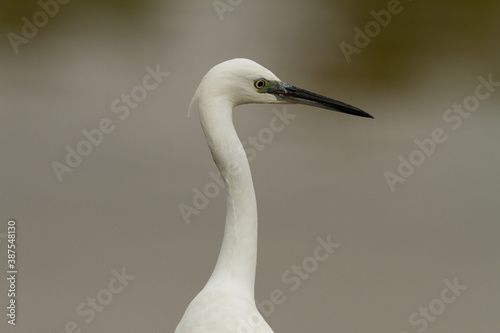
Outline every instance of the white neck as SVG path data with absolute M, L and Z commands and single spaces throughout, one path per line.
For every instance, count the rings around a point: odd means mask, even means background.
M 215 162 L 225 182 L 227 193 L 227 211 L 225 228 L 223 240 L 216 266 L 206 286 L 223 283 L 235 283 L 242 292 L 247 293 L 250 300 L 254 301 L 254 290 L 257 250 L 257 211 L 255 195 L 249 164 L 244 150 L 235 130 L 232 120 L 232 105 L 220 99 L 214 99 L 200 104 L 200 119 L 207 141 Z

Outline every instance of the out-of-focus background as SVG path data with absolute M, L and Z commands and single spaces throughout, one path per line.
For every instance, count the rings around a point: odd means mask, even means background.
M 500 176 L 500 67 L 499 1 L 229 1 L 40 1 L 3 1 L 0 6 L 0 116 L 1 197 L 0 202 L 0 332 L 173 332 L 188 304 L 209 278 L 217 257 L 224 227 L 225 199 L 196 114 L 187 117 L 188 104 L 201 78 L 214 64 L 236 57 L 247 57 L 261 63 L 286 82 L 353 104 L 373 114 L 374 121 L 304 106 L 248 105 L 235 109 L 234 124 L 249 153 L 259 209 L 259 253 L 255 295 L 269 324 L 277 332 L 419 332 L 490 333 L 500 331 Z M 17 223 L 16 326 L 7 324 L 7 221 L 13 217 Z M 341 245 L 323 261 L 314 256 L 317 245 L 328 240 Z M 271 306 L 272 295 L 282 292 L 278 303 Z M 283 124 L 282 131 L 271 130 L 271 124 Z

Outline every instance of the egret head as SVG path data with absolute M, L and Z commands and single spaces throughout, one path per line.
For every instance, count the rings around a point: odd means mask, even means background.
M 200 84 L 190 105 L 190 110 L 196 100 L 200 103 L 227 103 L 232 107 L 243 104 L 256 103 L 262 103 L 271 104 L 284 103 L 303 104 L 341 112 L 359 116 L 373 118 L 372 116 L 358 108 L 342 102 L 317 94 L 308 91 L 283 82 L 270 71 L 264 67 L 253 61 L 248 59 L 238 58 L 226 61 L 215 66 L 205 75 Z

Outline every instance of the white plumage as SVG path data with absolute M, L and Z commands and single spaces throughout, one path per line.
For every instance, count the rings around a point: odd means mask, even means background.
M 232 108 L 238 105 L 250 103 L 301 103 L 365 117 L 372 117 L 365 112 L 352 106 L 281 82 L 271 71 L 248 59 L 232 59 L 215 66 L 203 77 L 189 108 L 199 106 L 201 124 L 214 160 L 224 179 L 227 191 L 227 213 L 223 241 L 217 262 L 213 272 L 205 286 L 189 305 L 174 333 L 269 333 L 273 332 L 256 308 L 254 296 L 254 288 L 257 252 L 257 208 L 251 173 L 246 155 L 232 122 Z

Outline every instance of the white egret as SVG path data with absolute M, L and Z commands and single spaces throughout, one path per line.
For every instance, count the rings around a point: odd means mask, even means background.
M 190 109 L 197 104 L 200 114 L 201 124 L 214 160 L 225 182 L 227 193 L 227 211 L 224 235 L 218 259 L 213 272 L 205 286 L 190 303 L 174 333 L 233 333 L 238 332 L 273 333 L 272 329 L 257 310 L 254 297 L 254 287 L 257 253 L 257 211 L 255 194 L 249 165 L 246 155 L 232 122 L 232 108 L 238 105 L 252 103 L 300 103 L 359 116 L 373 118 L 371 115 L 351 105 L 298 88 L 281 81 L 270 71 L 253 61 L 246 59 L 231 59 L 215 66 L 204 76 L 191 102 Z

